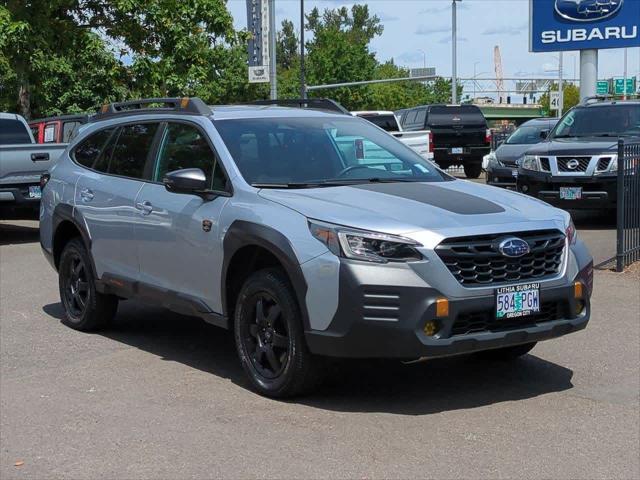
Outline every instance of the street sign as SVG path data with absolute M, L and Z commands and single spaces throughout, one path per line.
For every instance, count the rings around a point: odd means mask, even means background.
M 558 111 L 560 106 L 560 95 L 559 91 L 554 91 L 550 92 L 550 110 L 554 110 Z
M 640 46 L 640 27 L 638 23 L 640 16 L 640 1 L 636 0 L 530 0 L 530 52 L 545 52 L 634 47 Z
M 598 81 L 596 91 L 597 95 L 605 95 L 609 94 L 609 82 L 607 81 Z
M 246 0 L 247 14 L 247 24 L 250 35 L 248 45 L 249 83 L 258 83 L 269 82 L 269 7 L 268 0 Z
M 418 77 L 435 76 L 436 74 L 436 68 L 434 67 L 428 67 L 424 68 L 414 68 L 410 69 L 410 76 L 411 78 Z
M 624 78 L 615 78 L 614 81 L 614 91 L 616 95 L 624 95 L 625 93 L 628 95 L 634 94 L 635 90 L 636 90 L 635 85 L 635 78 L 627 78 L 626 85 L 626 93 L 625 91 L 624 82 Z

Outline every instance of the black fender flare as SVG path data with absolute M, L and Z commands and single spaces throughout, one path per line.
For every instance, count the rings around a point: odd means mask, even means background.
M 59 228 L 62 223 L 67 221 L 72 223 L 79 232 L 91 260 L 91 268 L 95 279 L 98 280 L 94 261 L 91 252 L 92 240 L 85 221 L 80 212 L 71 205 L 67 204 L 58 204 L 55 208 L 52 215 L 52 247 L 55 248 L 55 239 Z M 58 267 L 57 262 L 56 264 L 56 270 Z
M 223 241 L 223 260 L 221 280 L 221 297 L 224 316 L 229 317 L 229 307 L 227 303 L 227 288 L 226 281 L 229 265 L 236 252 L 245 246 L 257 246 L 263 248 L 273 254 L 283 266 L 292 284 L 302 315 L 303 325 L 306 331 L 310 330 L 310 325 L 308 311 L 306 305 L 306 295 L 308 287 L 297 257 L 290 242 L 283 234 L 271 227 L 247 221 L 235 220 L 227 231 Z

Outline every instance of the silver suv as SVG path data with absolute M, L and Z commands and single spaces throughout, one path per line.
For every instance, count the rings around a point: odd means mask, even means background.
M 234 331 L 239 358 L 253 387 L 262 394 L 277 397 L 299 394 L 318 384 L 326 357 L 393 358 L 406 360 L 479 352 L 494 358 L 510 359 L 527 353 L 538 342 L 583 329 L 589 320 L 592 283 L 592 258 L 577 234 L 567 213 L 520 194 L 452 178 L 382 130 L 363 119 L 319 110 L 265 106 L 208 107 L 198 99 L 156 99 L 106 106 L 76 138 L 50 172 L 41 203 L 41 242 L 46 256 L 59 274 L 59 287 L 67 326 L 88 331 L 104 326 L 115 314 L 119 301 L 135 297 Z

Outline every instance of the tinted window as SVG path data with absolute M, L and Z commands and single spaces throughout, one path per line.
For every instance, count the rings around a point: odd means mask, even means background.
M 61 142 L 63 143 L 67 143 L 77 135 L 79 129 L 82 124 L 81 122 L 72 121 L 70 122 L 65 122 L 63 125 L 63 132 Z
M 437 125 L 441 124 L 448 125 L 454 124 L 475 125 L 482 125 L 486 126 L 486 120 L 478 107 L 469 105 L 464 105 L 460 106 L 434 106 L 429 111 L 429 125 Z
M 158 159 L 153 177 L 155 181 L 162 181 L 163 176 L 168 172 L 190 168 L 198 168 L 204 171 L 211 189 L 224 190 L 226 186 L 226 179 L 220 166 L 216 164 L 216 157 L 209 145 L 204 134 L 194 126 L 176 123 L 170 123 L 165 131 L 158 155 Z
M 381 128 L 386 131 L 391 132 L 397 132 L 399 129 L 397 121 L 394 115 L 360 115 L 360 117 L 367 120 Z
M 27 129 L 23 123 L 17 120 L 5 119 L 0 119 L 0 144 L 6 145 L 15 144 L 31 144 L 31 139 Z
M 115 128 L 108 129 L 99 131 L 91 135 L 77 146 L 74 151 L 73 155 L 76 162 L 88 168 L 89 168 L 101 171 L 107 171 L 108 163 L 101 168 L 97 164 L 105 145 L 110 138 L 115 130 Z
M 577 108 L 573 109 L 563 117 L 554 130 L 553 137 L 586 137 L 601 136 L 605 137 L 630 136 L 640 136 L 640 105 L 636 104 L 620 105 L 613 105 Z
M 159 124 L 155 123 L 147 123 L 143 124 L 128 125 L 121 128 L 118 138 L 112 153 L 108 172 L 112 174 L 122 176 L 139 179 L 144 178 L 144 170 L 152 145 L 154 137 L 158 129 Z
M 520 144 L 525 145 L 538 143 L 542 141 L 541 132 L 545 130 L 549 130 L 548 124 L 537 124 L 539 125 L 522 126 L 512 133 L 506 141 L 505 144 Z
M 271 118 L 224 120 L 215 122 L 216 127 L 246 181 L 251 184 L 294 184 L 298 182 L 322 186 L 322 182 L 344 182 L 367 183 L 369 179 L 383 179 L 387 181 L 441 181 L 445 179 L 433 165 L 389 135 L 367 123 L 354 118 L 320 118 Z
M 425 124 L 426 118 L 426 113 L 427 113 L 426 109 L 422 109 L 417 112 L 415 123 L 416 122 L 417 123 L 419 127 L 423 128 Z

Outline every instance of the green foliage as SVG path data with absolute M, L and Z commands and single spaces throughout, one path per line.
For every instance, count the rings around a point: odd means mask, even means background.
M 563 102 L 563 112 L 565 112 L 579 103 L 580 99 L 580 93 L 579 89 L 575 84 L 565 83 L 563 86 L 564 101 Z M 543 110 L 549 112 L 550 110 L 550 93 L 546 93 L 541 96 L 540 101 Z M 556 84 L 551 87 L 550 91 L 558 91 L 558 85 Z

